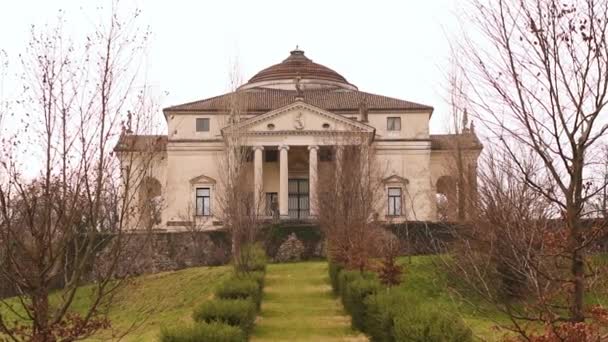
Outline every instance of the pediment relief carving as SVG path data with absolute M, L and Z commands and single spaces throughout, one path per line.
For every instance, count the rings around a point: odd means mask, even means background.
M 374 132 L 374 128 L 363 123 L 357 122 L 338 114 L 332 113 L 305 103 L 300 101 L 295 103 L 273 111 L 252 118 L 242 122 L 235 126 L 225 128 L 222 132 L 229 133 L 235 129 L 255 134 L 260 133 L 293 132 L 297 134 L 304 134 L 308 132 L 318 133 L 329 132 L 353 132 L 370 133 Z

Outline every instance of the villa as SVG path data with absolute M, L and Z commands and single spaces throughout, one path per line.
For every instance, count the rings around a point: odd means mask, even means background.
M 120 158 L 152 143 L 160 153 L 152 165 L 146 188 L 146 197 L 161 199 L 163 204 L 158 218 L 154 223 L 157 228 L 178 231 L 185 228 L 193 216 L 211 226 L 221 225 L 216 204 L 223 170 L 218 160 L 222 155 L 227 137 L 234 131 L 245 132 L 247 145 L 252 152 L 249 162 L 253 188 L 263 191 L 266 210 L 262 215 L 272 215 L 273 203 L 281 219 L 298 220 L 315 220 L 318 169 L 332 162 L 336 135 L 354 133 L 366 135 L 379 161 L 387 165 L 384 213 L 379 213 L 380 218 L 395 221 L 435 221 L 439 220 L 438 201 L 447 197 L 453 176 L 449 167 L 455 153 L 451 139 L 459 138 L 466 153 L 466 177 L 474 182 L 477 170 L 477 159 L 482 148 L 473 128 L 466 127 L 461 134 L 431 135 L 428 124 L 434 109 L 430 106 L 362 91 L 340 74 L 308 58 L 302 50 L 296 49 L 282 62 L 262 70 L 252 77 L 235 92 L 163 109 L 169 132 L 163 136 L 123 135 L 116 149 Z M 228 121 L 228 111 L 236 93 L 243 113 L 238 123 Z

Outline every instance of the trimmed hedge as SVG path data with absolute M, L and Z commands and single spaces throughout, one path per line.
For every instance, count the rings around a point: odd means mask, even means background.
M 235 276 L 224 281 L 216 290 L 216 296 L 221 299 L 251 299 L 259 309 L 261 302 L 262 292 L 259 283 L 255 280 L 248 277 L 243 277 Z
M 217 299 L 204 302 L 193 312 L 193 319 L 197 322 L 206 322 L 204 323 L 219 322 L 233 326 L 240 327 L 247 335 L 252 330 L 255 317 L 257 312 L 255 303 L 249 299 Z
M 204 341 L 227 342 L 247 342 L 247 337 L 243 331 L 237 327 L 232 326 L 222 323 L 215 322 L 213 323 L 198 323 L 190 327 L 174 328 L 168 329 L 162 327 L 159 342 L 199 342 Z
M 386 342 L 415 341 L 444 342 L 467 342 L 472 341 L 472 332 L 464 323 L 460 317 L 445 310 L 427 307 L 422 298 L 417 298 L 400 287 L 387 288 L 381 285 L 374 273 L 343 270 L 340 266 L 330 264 L 329 269 L 333 290 L 339 294 L 346 310 L 352 317 L 352 323 L 353 327 L 362 331 L 370 337 L 371 341 Z
M 265 251 L 259 246 L 253 245 L 247 250 L 252 254 L 245 271 L 250 271 L 236 273 L 221 283 L 216 290 L 215 294 L 217 299 L 205 301 L 193 311 L 193 319 L 197 322 L 195 326 L 169 329 L 162 328 L 159 339 L 162 342 L 203 342 L 207 341 L 222 342 L 238 342 L 247 341 L 249 335 L 253 328 L 257 311 L 260 307 L 264 282 L 266 263 Z
M 244 274 L 236 275 L 235 278 L 240 279 L 246 279 L 255 281 L 258 285 L 260 289 L 260 291 L 262 291 L 265 283 L 265 272 L 263 271 L 256 271 L 254 272 L 246 273 Z
M 370 295 L 377 293 L 381 286 L 378 280 L 374 278 L 367 279 L 363 277 L 354 280 L 348 284 L 342 297 L 344 305 L 346 309 L 352 317 L 352 325 L 355 329 L 364 330 L 364 326 L 367 319 L 367 314 L 364 300 Z
M 329 275 L 331 284 L 334 294 L 338 294 L 339 292 L 339 277 L 341 270 L 342 272 L 343 267 L 337 263 L 329 262 Z
M 263 248 L 257 244 L 246 246 L 244 248 L 245 250 L 241 253 L 250 253 L 249 256 L 250 259 L 247 266 L 247 271 L 252 272 L 260 271 L 265 272 L 266 271 L 267 257 L 265 252 Z
M 418 340 L 429 342 L 458 342 L 473 341 L 471 330 L 466 326 L 460 317 L 441 310 L 440 308 L 430 308 L 427 306 L 423 305 L 418 307 L 416 311 L 410 310 L 402 310 L 403 313 L 394 317 L 394 322 L 393 333 L 396 341 L 404 341 L 411 340 L 411 336 L 416 336 Z
M 393 321 L 391 313 L 389 310 L 392 306 L 393 300 L 389 292 L 383 292 L 370 295 L 364 301 L 366 313 L 366 319 L 364 326 L 361 330 L 369 336 L 371 341 L 380 342 L 391 342 L 395 341 L 393 335 Z

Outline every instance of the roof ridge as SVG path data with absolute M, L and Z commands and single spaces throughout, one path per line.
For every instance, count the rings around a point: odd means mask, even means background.
M 410 101 L 358 90 L 346 90 L 338 88 L 304 89 L 303 94 L 306 102 L 326 110 L 358 110 L 363 99 L 366 103 L 369 110 L 416 110 L 433 111 L 433 107 Z M 269 111 L 286 105 L 294 101 L 298 94 L 297 90 L 270 88 L 254 87 L 227 93 L 209 98 L 165 108 L 163 111 L 221 111 L 226 98 L 237 93 L 244 94 L 249 111 Z
M 198 103 L 207 101 L 221 97 L 226 95 L 227 94 L 223 94 L 215 96 L 209 98 L 183 103 L 171 106 L 164 108 L 163 111 L 168 110 L 175 110 L 180 108 L 178 107 L 181 107 L 196 104 Z

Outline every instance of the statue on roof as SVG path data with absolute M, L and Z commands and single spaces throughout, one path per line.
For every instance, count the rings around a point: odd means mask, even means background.
M 301 77 L 298 73 L 298 75 L 295 80 L 295 88 L 297 93 L 296 98 L 304 99 L 303 98 L 303 92 L 301 86 Z
M 465 106 L 462 118 L 462 125 L 461 129 L 462 133 L 469 133 L 468 122 L 468 112 L 466 107 Z

